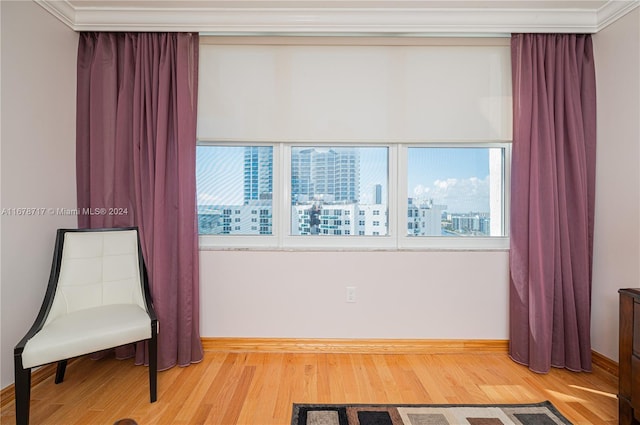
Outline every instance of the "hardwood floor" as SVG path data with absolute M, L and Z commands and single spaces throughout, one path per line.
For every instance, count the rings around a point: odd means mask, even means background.
M 133 365 L 133 360 L 106 359 L 97 361 L 81 358 L 69 364 L 63 384 L 55 385 L 52 377 L 32 386 L 31 425 L 63 425 L 112 424 L 120 418 L 133 418 L 141 425 L 156 424 L 236 424 L 249 425 L 290 424 L 292 403 L 525 403 L 549 400 L 574 424 L 617 424 L 617 377 L 597 368 L 593 373 L 577 373 L 556 369 L 545 375 L 536 374 L 510 360 L 505 353 L 467 354 L 366 354 L 231 352 L 206 351 L 203 362 L 184 368 L 177 367 L 159 373 L 158 402 L 149 404 L 147 368 Z M 3 403 L 0 422 L 7 425 L 15 423 L 13 402 Z

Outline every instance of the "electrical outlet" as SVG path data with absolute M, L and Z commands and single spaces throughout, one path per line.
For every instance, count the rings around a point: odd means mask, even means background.
M 355 303 L 356 301 L 356 287 L 352 286 L 347 286 L 346 289 L 346 302 L 351 303 Z

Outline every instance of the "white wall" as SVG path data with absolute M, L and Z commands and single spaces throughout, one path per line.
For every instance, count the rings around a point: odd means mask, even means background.
M 437 339 L 508 339 L 508 252 L 383 252 L 201 251 L 201 332 L 204 337 L 295 337 L 318 338 L 414 338 Z M 356 303 L 346 303 L 346 286 L 356 286 Z
M 75 111 L 77 34 L 32 1 L 4 1 L 0 2 L 1 14 L 1 122 L 1 209 L 37 207 L 42 208 L 75 208 Z M 13 348 L 31 325 L 41 304 L 49 274 L 56 228 L 77 226 L 75 217 L 61 216 L 49 212 L 35 216 L 10 216 L 6 211 L 1 218 L 1 273 L 0 277 L 1 303 L 1 383 L 3 388 L 13 382 Z
M 594 350 L 616 361 L 618 357 L 618 289 L 628 287 L 640 287 L 640 7 L 636 9 L 594 36 L 598 107 L 596 207 L 592 317 L 592 346 Z

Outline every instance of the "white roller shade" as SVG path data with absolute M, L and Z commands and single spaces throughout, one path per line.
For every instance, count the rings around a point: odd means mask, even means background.
M 511 140 L 511 77 L 508 39 L 494 39 L 468 42 L 460 38 L 447 41 L 419 40 L 403 45 L 374 45 L 323 44 L 321 39 L 307 38 L 300 44 L 285 44 L 288 38 L 284 37 L 274 44 L 251 44 L 246 40 L 226 44 L 223 38 L 201 44 L 200 58 L 198 136 L 201 140 L 350 141 Z

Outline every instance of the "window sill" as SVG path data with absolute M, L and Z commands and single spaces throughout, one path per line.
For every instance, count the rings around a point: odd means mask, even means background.
M 323 237 L 319 240 L 310 241 L 305 237 L 288 237 L 283 240 L 270 236 L 261 237 L 223 236 L 200 236 L 199 245 L 199 251 L 271 251 L 294 252 L 300 251 L 367 252 L 411 252 L 418 251 L 431 252 L 454 251 L 509 251 L 509 237 L 473 238 L 427 238 L 414 238 L 404 237 L 399 240 L 392 237 L 370 237 L 362 238 L 346 237 L 337 239 L 338 237 Z

